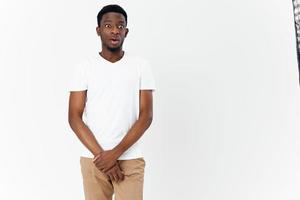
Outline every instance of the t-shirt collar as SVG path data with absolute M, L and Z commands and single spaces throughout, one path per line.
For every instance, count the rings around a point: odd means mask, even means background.
M 126 56 L 127 56 L 127 54 L 124 50 L 124 53 L 122 57 L 122 58 L 115 62 L 113 62 L 109 61 L 100 55 L 100 52 L 97 53 L 100 58 L 102 61 L 111 65 L 115 65 L 120 63 L 124 61 Z

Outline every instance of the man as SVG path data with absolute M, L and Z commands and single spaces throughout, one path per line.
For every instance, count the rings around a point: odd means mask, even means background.
M 81 170 L 83 181 L 85 200 L 111 200 L 114 193 L 116 200 L 139 200 L 143 199 L 143 188 L 145 161 L 139 146 L 138 141 L 151 124 L 153 115 L 152 112 L 152 92 L 155 88 L 154 79 L 151 68 L 147 61 L 143 59 L 129 55 L 122 50 L 123 43 L 128 33 L 127 22 L 127 15 L 123 8 L 117 5 L 107 5 L 101 9 L 97 16 L 97 24 L 96 31 L 101 40 L 102 46 L 102 50 L 86 61 L 77 66 L 70 81 L 69 90 L 70 91 L 68 120 L 73 131 L 92 155 L 91 158 L 89 155 L 80 157 Z M 84 112 L 86 117 L 86 123 L 82 117 Z

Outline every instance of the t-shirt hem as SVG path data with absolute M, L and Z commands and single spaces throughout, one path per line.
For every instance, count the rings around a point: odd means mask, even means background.
M 144 156 L 142 155 L 138 155 L 134 156 L 121 156 L 116 160 L 129 160 L 133 159 L 144 158 Z M 81 154 L 80 157 L 89 158 L 95 158 L 93 156 L 84 154 Z
M 140 90 L 156 90 L 156 88 L 140 88 Z
M 142 155 L 138 155 L 134 156 L 121 156 L 116 160 L 128 160 L 140 158 L 144 158 L 144 156 Z

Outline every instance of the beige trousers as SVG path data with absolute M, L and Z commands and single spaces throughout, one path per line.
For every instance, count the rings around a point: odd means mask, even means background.
M 139 158 L 128 160 L 119 160 L 120 167 L 124 172 L 124 180 L 120 182 L 110 181 L 108 176 L 97 169 L 92 160 L 94 158 L 85 157 L 81 156 L 80 159 L 81 170 L 83 181 L 85 200 L 112 200 L 113 193 L 115 196 L 115 200 L 143 200 L 143 189 L 144 175 L 145 161 L 143 158 Z

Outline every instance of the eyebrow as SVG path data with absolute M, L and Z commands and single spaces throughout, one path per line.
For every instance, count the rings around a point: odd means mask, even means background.
M 112 22 L 112 20 L 107 19 L 102 22 Z M 126 22 L 122 20 L 121 20 L 117 23 L 122 23 L 126 24 Z

